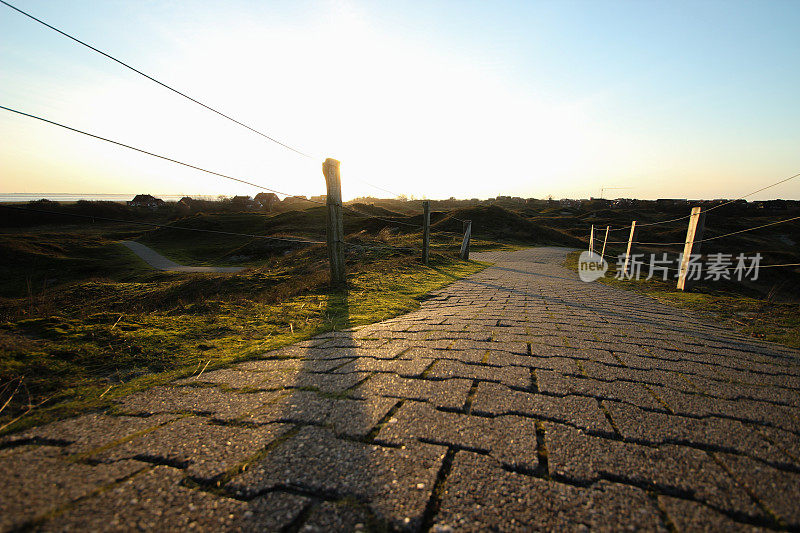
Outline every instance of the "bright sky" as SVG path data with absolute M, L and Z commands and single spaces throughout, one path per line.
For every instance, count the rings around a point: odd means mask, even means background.
M 800 1 L 708 2 L 486 1 L 181 1 L 11 0 L 15 5 L 208 104 L 316 157 L 308 160 L 216 116 L 0 4 L 0 104 L 293 194 L 324 194 L 321 161 L 326 157 L 340 158 L 345 199 L 360 195 L 388 196 L 360 180 L 414 197 L 598 197 L 601 187 L 631 187 L 606 191 L 605 197 L 736 197 L 800 171 Z M 251 194 L 259 190 L 163 162 L 0 110 L 0 192 Z M 800 198 L 800 178 L 753 198 Z

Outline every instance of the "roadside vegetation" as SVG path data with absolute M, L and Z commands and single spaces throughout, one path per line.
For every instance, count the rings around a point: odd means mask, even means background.
M 786 299 L 787 293 L 782 290 L 786 283 L 779 280 L 771 282 L 767 288 L 730 281 L 702 281 L 692 287 L 691 292 L 677 291 L 675 279 L 665 281 L 657 276 L 651 279 L 629 280 L 616 279 L 617 265 L 610 263 L 606 276 L 597 281 L 611 286 L 644 294 L 671 306 L 692 311 L 704 319 L 710 319 L 752 337 L 779 343 L 800 349 L 800 303 Z M 564 265 L 577 273 L 578 258 L 581 251 L 569 253 Z

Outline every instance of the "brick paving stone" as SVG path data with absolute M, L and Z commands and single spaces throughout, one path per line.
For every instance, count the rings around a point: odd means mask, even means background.
M 175 419 L 178 415 L 156 415 L 145 417 L 114 416 L 98 413 L 93 413 L 59 421 L 30 429 L 11 436 L 4 442 L 18 444 L 33 440 L 33 442 L 60 442 L 64 446 L 59 448 L 62 454 L 67 455 L 84 453 L 130 436 L 150 428 L 155 428 Z
M 744 483 L 755 496 L 786 524 L 797 529 L 800 525 L 800 473 L 779 470 L 747 457 L 724 453 L 720 453 L 716 455 L 731 472 L 734 477 Z
M 365 506 L 350 501 L 336 502 L 330 502 L 324 501 L 313 508 L 309 516 L 300 529 L 301 533 L 327 533 L 333 531 L 372 531 L 374 526 L 377 521 Z
M 350 394 L 356 397 L 364 398 L 379 395 L 396 398 L 426 401 L 437 407 L 459 409 L 463 407 L 472 384 L 471 380 L 462 379 L 433 380 L 406 378 L 391 374 L 379 374 L 372 377 L 358 387 L 352 390 Z
M 668 516 L 670 521 L 678 531 L 739 531 L 751 533 L 770 531 L 768 529 L 735 521 L 728 516 L 700 503 L 667 496 L 659 496 L 658 501 Z
M 270 424 L 255 428 L 217 425 L 196 417 L 187 417 L 142 435 L 122 444 L 101 452 L 93 456 L 92 460 L 107 462 L 128 459 L 136 459 L 167 464 L 185 469 L 187 474 L 195 479 L 207 482 L 214 480 L 263 449 L 271 442 L 292 427 L 286 424 Z
M 568 424 L 587 430 L 600 433 L 613 434 L 613 429 L 595 400 L 591 398 L 575 396 L 558 397 L 512 390 L 502 385 L 493 383 L 480 383 L 473 399 L 472 408 L 474 412 L 494 415 L 507 414 L 521 414 Z
M 181 486 L 183 475 L 181 471 L 165 466 L 157 466 L 151 470 L 140 474 L 92 498 L 82 501 L 68 511 L 45 523 L 38 528 L 42 531 L 171 531 L 189 530 L 208 531 L 255 531 L 276 530 L 289 525 L 309 502 L 308 498 L 287 494 L 274 493 L 246 502 L 219 496 Z
M 4 531 L 19 528 L 29 522 L 134 473 L 149 466 L 137 461 L 123 461 L 108 465 L 91 465 L 64 460 L 62 452 L 58 448 L 47 446 L 26 446 L 13 453 L 0 458 L 0 474 L 4 487 L 0 492 L 0 530 Z
M 425 371 L 432 363 L 433 359 L 418 357 L 407 359 L 405 357 L 400 359 L 378 359 L 367 357 L 359 357 L 332 371 L 336 373 L 365 372 L 390 372 L 398 374 L 402 376 L 417 377 Z
M 116 407 L 121 414 L 146 415 L 165 413 L 184 413 L 189 412 L 206 414 L 221 420 L 231 420 L 243 415 L 281 397 L 286 392 L 265 392 L 245 393 L 221 390 L 213 387 L 154 387 L 149 390 L 127 396 L 121 399 Z
M 623 381 L 607 382 L 573 376 L 564 375 L 554 372 L 536 370 L 538 391 L 554 395 L 582 395 L 627 402 L 646 409 L 659 410 L 665 410 L 664 406 L 641 384 Z
M 217 371 L 206 372 L 201 375 L 192 377 L 177 381 L 178 385 L 184 385 L 198 383 L 206 383 L 224 385 L 230 388 L 239 389 L 281 389 L 291 386 L 296 381 L 297 371 L 289 370 L 276 370 L 268 372 L 256 372 L 232 369 L 222 369 Z
M 308 426 L 275 448 L 261 461 L 252 465 L 243 473 L 233 478 L 225 487 L 233 493 L 248 496 L 277 487 L 316 492 L 340 499 L 351 498 L 366 504 L 375 515 L 398 529 L 417 529 L 420 524 L 445 452 L 442 447 L 418 443 L 399 449 L 337 439 L 334 434 L 324 429 Z
M 633 487 L 603 482 L 584 488 L 522 475 L 502 470 L 491 458 L 468 452 L 458 452 L 455 456 L 438 513 L 434 520 L 434 531 L 599 531 L 668 531 L 660 518 L 659 511 L 644 491 Z
M 745 399 L 731 400 L 715 398 L 700 394 L 689 394 L 665 387 L 650 386 L 651 390 L 668 405 L 677 414 L 684 414 L 688 416 L 718 416 L 750 421 L 781 428 L 789 431 L 800 432 L 800 420 L 797 416 L 797 409 L 791 407 Z
M 526 388 L 530 386 L 531 380 L 530 373 L 527 369 L 519 367 L 506 367 L 488 366 L 476 364 L 465 364 L 459 361 L 447 360 L 438 360 L 426 374 L 426 378 L 438 378 L 442 379 L 451 378 L 457 378 L 476 379 L 490 381 L 498 381 L 507 385 L 515 387 Z
M 336 434 L 357 438 L 366 436 L 370 431 L 389 411 L 400 400 L 379 396 L 374 396 L 361 400 L 345 398 L 330 398 L 311 391 L 296 391 L 253 413 L 241 420 L 249 423 L 262 424 L 274 422 L 285 422 L 324 425 L 332 429 Z
M 630 483 L 657 487 L 661 490 L 686 492 L 695 499 L 724 510 L 763 519 L 763 513 L 748 495 L 746 491 L 703 451 L 686 447 L 669 445 L 650 447 L 590 436 L 576 429 L 558 424 L 545 423 L 549 467 L 551 474 L 582 483 L 593 482 L 603 478 L 625 480 Z
M 326 373 L 300 373 L 292 386 L 296 388 L 310 388 L 319 390 L 328 393 L 339 393 L 357 385 L 357 384 L 370 376 L 370 373 L 364 372 L 342 373 L 344 374 Z
M 698 419 L 653 412 L 644 411 L 628 404 L 609 401 L 605 404 L 622 436 L 627 439 L 644 441 L 655 444 L 668 443 L 688 443 L 694 445 L 734 450 L 739 453 L 756 457 L 772 463 L 791 465 L 793 461 L 781 448 L 772 444 L 760 434 L 756 427 L 731 419 L 712 417 Z
M 800 467 L 800 437 L 795 433 L 778 428 L 772 427 L 751 425 L 751 427 L 762 435 L 770 442 L 779 448 L 786 455 L 790 457 L 795 466 Z
M 339 359 L 318 359 L 298 358 L 276 359 L 264 359 L 248 361 L 236 364 L 232 368 L 237 370 L 241 370 L 255 372 L 263 372 L 286 371 L 290 370 L 299 371 L 303 370 L 311 372 L 327 372 L 348 362 L 354 358 L 347 357 Z
M 420 440 L 433 443 L 481 451 L 491 455 L 503 463 L 513 467 L 531 471 L 535 470 L 538 464 L 536 428 L 535 421 L 512 415 L 488 418 L 438 411 L 429 405 L 421 402 L 406 402 L 382 428 L 375 437 L 376 442 L 394 445 L 403 445 Z

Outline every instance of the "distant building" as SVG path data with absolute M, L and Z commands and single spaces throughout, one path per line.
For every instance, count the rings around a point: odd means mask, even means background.
M 281 203 L 284 208 L 295 208 L 306 209 L 316 204 L 309 201 L 305 196 L 287 196 Z
M 254 199 L 261 207 L 267 211 L 271 212 L 273 209 L 280 201 L 279 197 L 274 193 L 267 193 L 261 192 L 256 195 Z
M 153 209 L 164 206 L 164 201 L 151 195 L 147 194 L 140 194 L 135 196 L 132 200 L 127 202 L 128 207 L 145 207 Z
M 235 208 L 242 209 L 252 209 L 257 207 L 256 201 L 249 196 L 238 195 L 231 198 L 231 203 Z

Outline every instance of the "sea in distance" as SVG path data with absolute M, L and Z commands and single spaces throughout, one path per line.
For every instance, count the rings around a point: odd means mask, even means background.
M 75 202 L 79 200 L 102 201 L 123 202 L 132 200 L 136 194 L 97 194 L 75 193 L 0 193 L 0 203 L 25 203 L 36 200 L 45 199 L 60 202 Z M 213 200 L 220 197 L 217 195 L 198 195 L 176 194 L 152 194 L 157 198 L 167 201 L 177 201 L 186 196 L 196 199 Z

